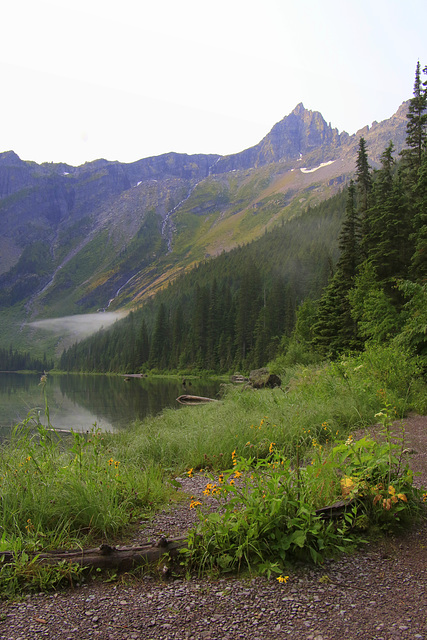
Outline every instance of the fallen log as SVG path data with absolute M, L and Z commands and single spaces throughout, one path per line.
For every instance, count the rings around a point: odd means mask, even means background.
M 167 553 L 171 557 L 177 556 L 178 550 L 187 546 L 186 537 L 169 540 L 163 537 L 155 544 L 148 543 L 137 547 L 112 547 L 107 544 L 103 544 L 96 548 L 65 551 L 56 551 L 33 554 L 28 554 L 29 559 L 41 564 L 56 565 L 64 562 L 78 565 L 87 569 L 113 569 L 119 572 L 126 571 L 141 565 L 154 563 Z M 9 564 L 15 562 L 15 554 L 10 551 L 0 552 L 0 563 Z
M 338 501 L 331 505 L 320 508 L 316 510 L 316 515 L 320 516 L 324 519 L 337 519 L 341 518 L 354 503 L 354 498 L 349 500 L 342 500 Z
M 189 405 L 193 405 L 202 404 L 210 402 L 218 402 L 218 400 L 206 397 L 197 396 L 189 395 L 184 394 L 184 395 L 179 396 L 176 400 L 181 404 Z

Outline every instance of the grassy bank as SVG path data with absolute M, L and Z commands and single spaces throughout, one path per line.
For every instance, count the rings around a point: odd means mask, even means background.
M 409 410 L 427 413 L 426 387 L 416 361 L 393 349 L 381 347 L 372 349 L 361 355 L 318 366 L 282 371 L 282 387 L 271 390 L 254 390 L 225 385 L 221 401 L 204 405 L 164 411 L 161 415 L 130 426 L 129 430 L 115 434 L 104 434 L 94 429 L 87 435 L 75 434 L 65 438 L 59 436 L 39 423 L 36 417 L 17 427 L 9 443 L 4 443 L 0 465 L 1 501 L 0 508 L 1 548 L 26 552 L 88 544 L 97 541 L 125 540 L 132 526 L 142 518 L 164 506 L 173 495 L 170 480 L 193 469 L 221 471 L 233 468 L 236 458 L 268 459 L 273 447 L 285 459 L 297 455 L 302 456 L 316 444 L 332 446 L 355 428 L 370 424 L 386 404 L 392 417 L 402 418 Z M 38 581 L 33 588 L 41 589 Z
M 289 451 L 312 437 L 323 438 L 325 422 L 338 438 L 349 433 L 352 429 L 373 423 L 374 414 L 382 408 L 385 398 L 392 404 L 399 419 L 411 410 L 423 413 L 427 411 L 426 389 L 417 362 L 392 349 L 380 347 L 358 356 L 313 367 L 298 367 L 281 372 L 282 387 L 271 390 L 251 390 L 236 386 L 225 386 L 223 399 L 218 403 L 166 411 L 156 418 L 135 425 L 118 436 L 115 444 L 120 449 L 122 457 L 144 465 L 153 462 L 178 474 L 189 468 L 208 468 L 223 470 L 231 465 L 232 450 L 243 452 L 249 441 L 261 455 L 266 454 L 271 441 Z

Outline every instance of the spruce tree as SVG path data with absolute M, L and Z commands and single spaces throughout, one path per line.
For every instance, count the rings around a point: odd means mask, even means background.
M 340 256 L 332 279 L 320 300 L 318 312 L 318 320 L 315 327 L 314 345 L 324 354 L 329 353 L 334 355 L 345 350 L 354 349 L 360 346 L 356 323 L 352 317 L 348 294 L 354 285 L 358 266 L 361 258 L 360 243 L 360 223 L 358 214 L 355 207 L 355 199 L 356 189 L 353 181 L 351 181 L 348 190 L 345 217 L 339 239 Z
M 415 190 L 415 200 L 416 208 L 413 221 L 414 235 L 414 251 L 412 256 L 411 273 L 411 277 L 417 282 L 421 284 L 425 284 L 427 280 L 427 148 L 423 154 L 419 175 Z
M 161 369 L 166 369 L 169 363 L 170 351 L 170 334 L 169 327 L 168 312 L 164 303 L 161 303 L 157 314 L 154 331 L 152 336 L 149 360 L 149 364 L 150 368 L 157 367 Z
M 395 161 L 393 157 L 394 146 L 391 140 L 381 157 L 382 168 L 375 173 L 372 191 L 371 204 L 366 213 L 366 218 L 369 222 L 365 227 L 365 234 L 363 238 L 363 245 L 365 258 L 371 261 L 380 282 L 384 283 L 389 293 L 396 292 L 393 282 L 395 278 L 407 277 L 411 252 L 409 244 L 411 222 L 400 173 L 395 170 Z
M 370 233 L 370 221 L 368 213 L 369 203 L 369 198 L 372 186 L 372 179 L 371 168 L 369 164 L 365 139 L 362 136 L 359 141 L 359 147 L 356 165 L 356 185 L 357 207 L 358 212 L 361 222 L 362 233 L 366 238 Z
M 421 81 L 421 69 L 419 60 L 416 67 L 413 95 L 410 101 L 407 116 L 406 140 L 407 148 L 402 151 L 402 155 L 407 173 L 408 182 L 413 185 L 417 182 L 418 176 L 418 172 L 421 166 L 422 156 L 427 139 L 427 95 L 425 83 Z M 427 73 L 427 66 L 422 72 Z

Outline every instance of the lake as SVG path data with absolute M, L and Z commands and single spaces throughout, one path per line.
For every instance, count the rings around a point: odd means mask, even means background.
M 184 387 L 182 378 L 131 378 L 127 381 L 121 376 L 110 376 L 83 374 L 66 374 L 64 375 L 48 375 L 46 386 L 51 423 L 54 428 L 86 432 L 95 423 L 103 431 L 116 431 L 127 428 L 131 422 L 160 412 L 167 407 L 178 408 L 182 407 L 175 399 L 184 393 L 215 398 L 219 396 L 220 380 L 186 379 L 186 387 Z M 44 401 L 39 374 L 0 373 L 0 432 L 3 437 L 10 432 L 11 427 L 25 419 L 29 412 L 35 409 L 39 409 L 41 422 L 46 425 Z

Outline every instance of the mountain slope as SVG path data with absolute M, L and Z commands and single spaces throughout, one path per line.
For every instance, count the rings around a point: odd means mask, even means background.
M 38 164 L 23 161 L 12 151 L 0 154 L 0 304 L 2 309 L 16 309 L 19 317 L 30 319 L 138 305 L 148 296 L 196 263 L 259 237 L 268 229 L 303 213 L 308 207 L 338 192 L 354 172 L 359 139 L 362 134 L 366 140 L 371 164 L 375 166 L 389 140 L 393 139 L 397 152 L 403 147 L 406 137 L 406 102 L 391 119 L 365 128 L 353 136 L 339 132 L 327 124 L 320 113 L 307 110 L 300 104 L 282 120 L 254 147 L 226 157 L 172 153 L 127 164 L 102 159 L 76 167 L 63 164 Z

